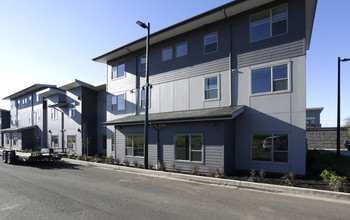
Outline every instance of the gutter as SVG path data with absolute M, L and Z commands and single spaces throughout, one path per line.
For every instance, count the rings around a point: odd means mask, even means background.
M 229 31 L 229 64 L 229 89 L 230 87 L 229 100 L 230 106 L 232 106 L 232 33 L 231 22 L 230 22 L 225 10 L 225 8 L 223 8 L 223 13 L 226 19 Z

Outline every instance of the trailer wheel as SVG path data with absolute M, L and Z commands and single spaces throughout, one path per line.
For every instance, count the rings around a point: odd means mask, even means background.
M 7 154 L 7 163 L 9 164 L 13 164 L 15 161 L 15 156 L 16 158 L 15 153 L 15 151 L 9 151 Z
M 3 151 L 2 158 L 4 163 L 7 163 L 8 157 L 7 159 L 8 155 L 8 152 L 7 151 Z

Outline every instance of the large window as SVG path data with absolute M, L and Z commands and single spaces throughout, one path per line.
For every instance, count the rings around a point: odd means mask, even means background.
M 177 45 L 176 46 L 176 57 L 179 57 L 187 55 L 188 51 L 188 46 L 187 42 L 182 42 L 184 43 L 181 43 Z
M 203 150 L 202 139 L 202 135 L 198 134 L 191 134 L 187 135 L 175 135 L 175 160 L 196 161 L 202 161 L 202 154 Z
M 126 135 L 126 155 L 129 156 L 138 156 L 143 157 L 144 155 L 144 136 L 142 135 Z
M 252 70 L 252 94 L 267 92 L 274 92 L 279 91 L 288 90 L 288 64 L 283 64 L 285 65 L 281 65 L 264 68 Z
M 205 100 L 210 99 L 214 99 L 218 98 L 219 91 L 218 80 L 218 76 L 214 76 L 216 77 L 205 78 L 204 82 L 205 84 L 204 89 L 205 87 Z
M 58 136 L 56 135 L 52 135 L 51 138 L 51 147 L 58 148 L 59 147 Z
M 122 95 L 112 96 L 112 111 L 118 111 L 125 110 L 125 94 L 120 94 Z
M 213 52 L 216 52 L 218 49 L 218 39 L 217 34 L 216 32 L 204 36 L 204 52 L 205 54 Z
M 162 61 L 164 61 L 171 60 L 173 57 L 173 48 L 171 47 L 167 48 L 166 48 L 162 50 Z
M 288 162 L 288 135 L 286 134 L 254 134 L 252 137 L 252 160 L 258 161 L 281 162 Z
M 125 75 L 125 63 L 124 61 L 120 61 L 112 65 L 112 79 L 124 77 Z
M 287 31 L 287 5 L 283 5 L 278 7 L 258 13 L 251 16 L 250 24 L 251 28 L 251 40 L 252 42 L 265 39 L 274 36 L 288 32 Z
M 67 147 L 70 148 L 75 149 L 76 147 L 76 136 L 74 135 L 68 135 L 67 138 Z

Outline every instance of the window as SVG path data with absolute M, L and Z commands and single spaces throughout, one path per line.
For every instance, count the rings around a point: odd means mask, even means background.
M 51 138 L 51 147 L 58 148 L 59 147 L 58 142 L 58 136 L 56 135 L 52 135 Z
M 70 118 L 71 118 L 75 117 L 76 113 L 76 111 L 75 102 L 72 102 L 70 107 L 68 111 L 68 114 Z
M 179 57 L 187 55 L 188 51 L 188 46 L 187 42 L 183 42 L 183 43 L 177 45 L 176 48 L 176 57 Z
M 17 146 L 18 138 L 18 136 L 17 135 L 13 135 L 13 145 L 16 146 Z
M 141 97 L 140 100 L 140 104 L 142 108 L 145 108 L 146 106 L 146 89 L 143 89 L 142 87 L 140 97 Z M 151 98 L 150 94 L 151 92 L 149 88 L 149 101 L 148 106 L 150 109 L 151 104 L 150 106 L 151 103 L 150 102 L 150 96 Z
M 164 61 L 171 60 L 173 57 L 173 51 L 172 47 L 168 47 L 170 48 L 163 49 L 162 52 L 162 61 Z
M 33 103 L 32 102 L 32 96 L 29 96 L 29 104 Z
M 16 116 L 11 116 L 11 124 L 12 126 L 16 126 Z
M 16 106 L 16 101 L 15 100 L 11 100 L 11 108 L 15 108 Z
M 218 98 L 218 76 L 214 76 L 216 77 L 205 78 L 205 87 L 204 85 L 205 91 L 205 100 L 209 99 L 213 99 Z
M 58 118 L 58 110 L 54 108 L 51 108 L 51 119 L 53 120 L 57 120 Z
M 252 94 L 267 92 L 274 92 L 279 91 L 288 90 L 288 66 L 289 65 L 285 64 L 283 65 L 275 66 L 264 68 L 252 70 Z
M 40 97 L 37 93 L 36 95 L 36 101 L 37 103 L 40 102 Z
M 288 162 L 288 135 L 286 134 L 255 134 L 252 138 L 252 160 L 259 161 L 282 162 Z
M 274 36 L 288 32 L 287 31 L 287 5 L 284 5 L 268 10 L 252 15 L 250 20 L 251 32 L 251 40 L 252 42 L 265 39 Z
M 6 135 L 6 145 L 10 145 L 10 140 L 9 135 Z
M 306 126 L 310 126 L 308 127 L 312 126 L 315 126 L 315 119 L 316 121 L 315 117 L 306 117 Z
M 118 63 L 112 65 L 112 79 L 124 77 L 125 75 L 125 63 L 124 61 L 121 61 L 117 62 Z
M 36 122 L 40 121 L 41 113 L 42 112 L 38 111 L 34 113 L 34 118 L 35 122 Z
M 202 161 L 202 149 L 203 151 L 202 142 L 202 135 L 191 134 L 189 135 L 175 135 L 175 160 L 199 161 Z
M 114 151 L 116 146 L 115 145 L 115 135 L 112 135 L 112 139 L 111 142 L 112 140 L 111 151 Z
M 20 100 L 17 100 L 18 108 L 20 105 Z
M 215 52 L 218 50 L 218 42 L 217 33 L 210 33 L 212 34 L 205 35 L 204 38 L 204 52 L 205 54 Z
M 144 155 L 144 136 L 142 135 L 126 135 L 126 155 L 129 156 L 138 156 L 143 157 Z
M 75 149 L 76 147 L 76 136 L 74 135 L 68 135 L 67 138 L 67 147 L 70 148 Z
M 122 95 L 112 96 L 112 111 L 118 111 L 125 110 L 125 94 L 120 94 Z
M 140 72 L 145 72 L 146 68 L 146 57 L 145 56 L 141 56 L 140 59 Z

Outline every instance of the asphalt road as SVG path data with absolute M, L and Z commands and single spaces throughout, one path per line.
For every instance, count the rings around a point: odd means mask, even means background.
M 253 190 L 242 189 L 163 178 L 142 175 L 120 171 L 116 171 L 99 168 L 73 165 L 63 163 L 51 166 L 45 165 L 11 165 L 0 163 L 0 219 L 130 219 L 350 219 L 350 201 L 336 200 L 305 197 Z

